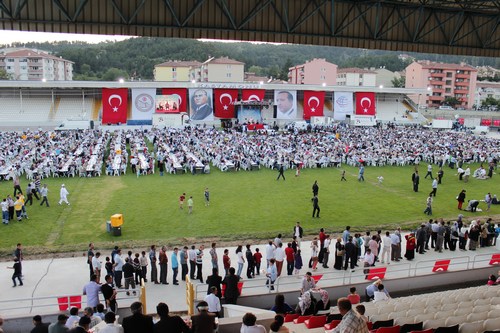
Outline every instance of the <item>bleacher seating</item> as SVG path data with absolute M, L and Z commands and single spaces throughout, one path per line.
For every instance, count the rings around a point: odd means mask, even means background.
M 94 98 L 85 98 L 84 104 L 82 102 L 82 98 L 70 97 L 61 97 L 53 116 L 51 120 L 58 121 L 63 121 L 67 119 L 73 119 L 90 120 L 92 113 L 93 106 L 94 102 Z

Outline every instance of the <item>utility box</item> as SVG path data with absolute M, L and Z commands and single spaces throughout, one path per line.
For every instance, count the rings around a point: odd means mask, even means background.
M 123 214 L 115 214 L 111 216 L 111 227 L 121 227 L 123 224 Z

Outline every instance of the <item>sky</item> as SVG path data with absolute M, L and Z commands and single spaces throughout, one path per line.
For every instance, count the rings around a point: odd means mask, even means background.
M 121 41 L 131 37 L 129 36 L 107 35 L 74 34 L 53 33 L 39 32 L 13 31 L 4 31 L 0 30 L 0 35 L 2 36 L 0 43 L 5 44 L 9 44 L 15 42 L 20 42 L 24 43 L 29 42 L 38 42 L 71 41 L 82 41 L 90 43 L 97 43 L 105 41 Z

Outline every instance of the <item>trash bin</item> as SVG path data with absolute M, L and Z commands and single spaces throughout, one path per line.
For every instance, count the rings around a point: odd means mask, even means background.
M 111 233 L 111 221 L 107 220 L 109 221 L 106 221 L 106 231 L 107 233 Z
M 113 236 L 121 236 L 121 227 L 112 227 L 112 232 Z

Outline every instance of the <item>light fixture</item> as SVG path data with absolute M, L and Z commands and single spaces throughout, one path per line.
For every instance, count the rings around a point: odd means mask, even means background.
M 118 82 L 122 84 L 126 81 L 122 78 L 119 78 Z
M 380 85 L 379 88 L 382 89 L 385 87 L 382 85 Z
M 322 86 L 325 87 L 326 85 L 325 81 L 324 83 L 323 81 Z
M 264 83 L 265 82 L 261 81 L 260 80 L 259 85 L 263 85 Z
M 43 83 L 47 82 L 47 79 L 46 78 L 42 78 L 42 82 L 45 82 Z

